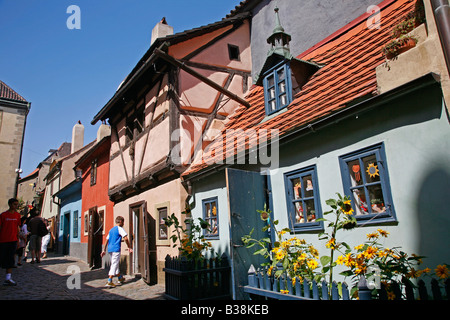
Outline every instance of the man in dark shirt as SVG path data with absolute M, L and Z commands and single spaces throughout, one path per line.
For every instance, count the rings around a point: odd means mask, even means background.
M 36 215 L 32 218 L 27 226 L 31 234 L 30 239 L 29 248 L 31 252 L 32 258 L 32 259 L 31 263 L 34 264 L 36 258 L 36 263 L 40 263 L 41 245 L 42 238 L 39 234 L 40 225 L 45 223 L 44 222 L 39 211 L 37 211 Z

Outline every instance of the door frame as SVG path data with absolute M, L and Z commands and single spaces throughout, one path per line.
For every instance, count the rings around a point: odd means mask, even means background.
M 149 250 L 148 246 L 149 240 L 148 216 L 146 201 L 143 200 L 129 205 L 129 239 L 133 249 L 133 252 L 129 254 L 129 269 L 131 274 L 141 274 L 142 278 L 147 282 L 150 278 L 149 267 Z M 137 216 L 135 209 L 139 210 Z

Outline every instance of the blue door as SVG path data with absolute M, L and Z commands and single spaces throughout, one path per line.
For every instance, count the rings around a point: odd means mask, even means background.
M 261 255 L 253 255 L 254 249 L 248 249 L 244 247 L 241 238 L 249 233 L 254 228 L 252 236 L 257 239 L 268 237 L 268 233 L 261 230 L 265 225 L 265 222 L 261 220 L 260 215 L 256 210 L 263 210 L 265 204 L 269 207 L 269 199 L 267 177 L 259 172 L 246 171 L 227 168 L 226 174 L 230 213 L 230 228 L 232 271 L 233 299 L 238 300 L 245 300 L 249 299 L 248 295 L 243 291 L 243 287 L 248 284 L 248 270 L 252 264 L 257 269 L 261 263 L 266 262 Z

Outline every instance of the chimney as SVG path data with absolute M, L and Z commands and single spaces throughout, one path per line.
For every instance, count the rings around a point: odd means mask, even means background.
M 97 143 L 101 141 L 103 138 L 111 135 L 111 127 L 104 122 L 103 121 L 99 128 L 97 132 Z
M 81 121 L 78 121 L 78 123 L 74 125 L 72 133 L 72 135 L 71 154 L 77 151 L 83 147 L 84 141 L 84 127 L 81 123 Z
M 152 31 L 151 40 L 151 44 L 153 44 L 156 39 L 164 37 L 168 35 L 172 35 L 173 33 L 173 27 L 168 25 L 164 16 L 161 21 L 156 24 Z

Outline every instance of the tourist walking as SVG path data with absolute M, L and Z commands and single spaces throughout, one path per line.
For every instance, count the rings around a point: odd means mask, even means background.
M 17 261 L 17 265 L 20 266 L 22 265 L 22 261 L 26 253 L 25 254 L 25 250 L 27 243 L 27 237 L 29 233 L 27 227 L 26 220 L 28 219 L 24 215 L 21 219 L 21 224 L 18 236 L 18 240 L 16 253 Z
M 47 219 L 44 219 L 44 222 L 48 232 L 45 236 L 42 237 L 42 243 L 41 247 L 42 259 L 48 258 L 47 257 L 47 249 L 49 243 L 52 238 L 54 242 L 55 240 L 55 238 L 52 232 L 51 233 L 51 229 Z
M 9 209 L 6 211 L 0 214 L 0 267 L 6 270 L 6 277 L 3 285 L 8 286 L 15 286 L 16 282 L 12 278 L 12 269 L 15 263 L 15 254 L 17 247 L 18 238 L 21 222 L 21 217 L 17 210 L 18 210 L 19 203 L 17 199 L 11 197 L 8 201 Z
M 124 218 L 118 215 L 115 220 L 116 226 L 111 229 L 108 234 L 104 249 L 101 254 L 102 258 L 106 253 L 106 249 L 107 247 L 110 254 L 111 262 L 108 281 L 106 285 L 108 287 L 116 287 L 112 280 L 114 276 L 118 276 L 118 281 L 121 285 L 125 281 L 123 275 L 120 274 L 119 265 L 120 261 L 121 245 L 122 239 L 125 241 L 129 249 L 129 252 L 132 253 L 133 251 L 129 242 L 126 231 L 123 228 L 124 222 Z
M 31 263 L 40 263 L 40 258 L 42 242 L 42 237 L 46 235 L 48 232 L 41 215 L 40 211 L 37 211 L 36 215 L 31 219 L 28 226 L 31 233 L 29 248 L 31 252 L 32 259 Z

